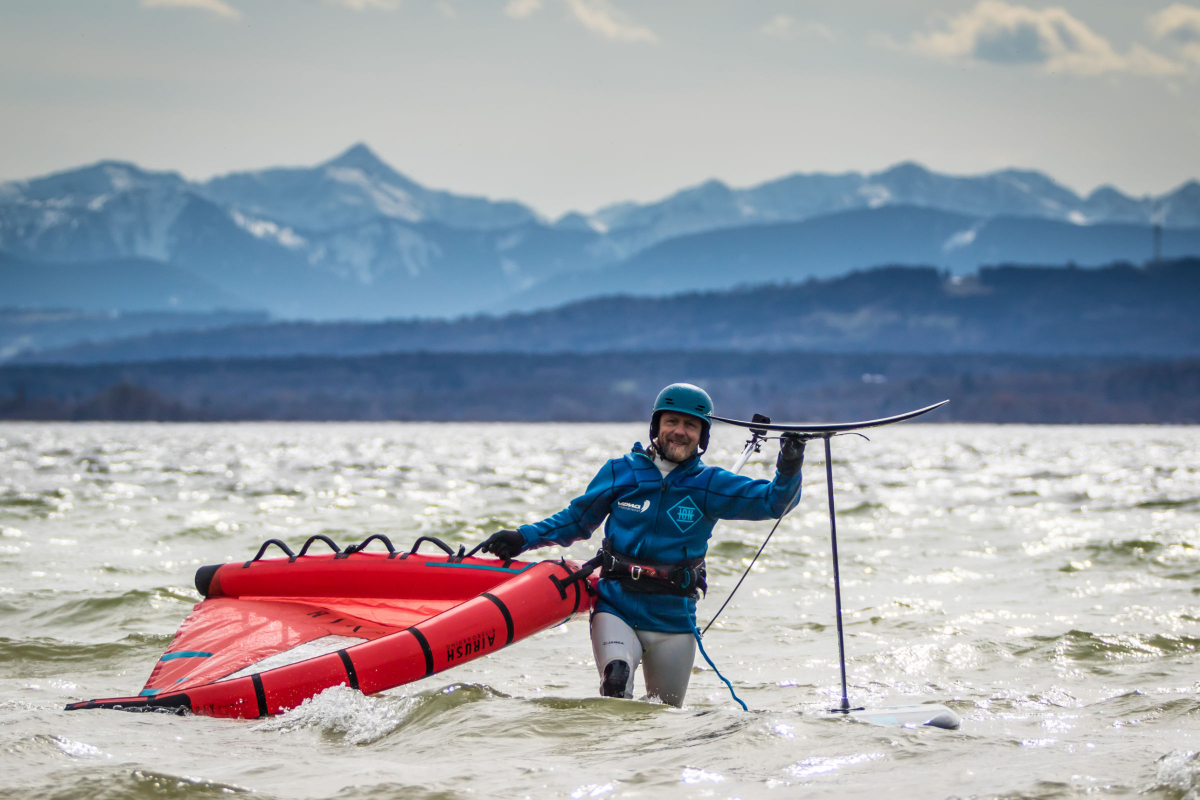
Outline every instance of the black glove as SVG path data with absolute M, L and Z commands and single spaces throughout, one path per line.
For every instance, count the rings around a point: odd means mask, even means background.
M 524 546 L 524 537 L 516 530 L 501 530 L 487 538 L 480 549 L 485 552 L 490 553 L 502 560 L 509 560 L 519 555 Z
M 807 439 L 794 432 L 789 431 L 782 434 L 780 440 L 780 450 L 776 465 L 778 473 L 789 477 L 795 475 L 800 469 L 803 462 L 805 446 Z

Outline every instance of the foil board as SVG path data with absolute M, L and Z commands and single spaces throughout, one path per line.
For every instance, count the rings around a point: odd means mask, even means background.
M 915 727 L 926 726 L 947 729 L 959 729 L 962 719 L 951 709 L 941 704 L 923 704 L 919 705 L 900 706 L 858 710 L 849 712 L 844 715 L 859 722 L 887 726 Z
M 811 423 L 777 424 L 738 420 L 709 414 L 709 419 L 758 431 L 771 431 L 805 433 L 816 435 L 839 433 L 883 426 L 911 419 L 928 413 L 948 403 L 949 399 L 914 411 L 875 420 L 841 423 Z

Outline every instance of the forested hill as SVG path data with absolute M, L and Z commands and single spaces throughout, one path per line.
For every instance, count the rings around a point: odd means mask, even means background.
M 642 421 L 661 386 L 679 380 L 697 383 L 711 392 L 722 414 L 744 419 L 758 411 L 781 421 L 870 419 L 908 411 L 947 398 L 951 404 L 921 420 L 1046 423 L 1200 423 L 1200 358 L 1159 361 L 1117 358 L 974 355 L 903 355 L 772 352 L 663 351 L 597 354 L 397 354 L 376 356 L 208 360 L 86 365 L 21 365 L 0 367 L 0 419 L 43 420 L 232 420 Z
M 1200 259 L 1188 258 L 1139 267 L 1123 264 L 1098 269 L 999 266 L 958 278 L 928 267 L 883 267 L 831 279 L 657 298 L 611 297 L 578 302 L 554 310 L 496 317 L 479 316 L 450 321 L 396 321 L 377 323 L 273 323 L 158 334 L 29 353 L 15 360 L 29 362 L 93 363 L 191 358 L 233 358 L 305 355 L 363 355 L 393 352 L 519 352 L 530 353 L 672 350 L 737 350 L 911 353 L 1014 353 L 1052 355 L 1123 355 L 1171 357 L 1200 355 Z

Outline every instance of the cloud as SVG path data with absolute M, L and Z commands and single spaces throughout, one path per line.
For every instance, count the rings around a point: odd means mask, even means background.
M 606 0 L 567 0 L 567 4 L 578 22 L 601 37 L 615 41 L 629 42 L 658 43 L 658 37 L 653 31 L 635 23 L 622 11 L 614 6 Z
M 795 20 L 787 14 L 779 14 L 774 17 L 768 22 L 762 26 L 760 30 L 763 34 L 780 38 L 790 38 Z
M 798 24 L 796 20 L 787 14 L 778 14 L 761 27 L 759 31 L 765 35 L 783 39 L 791 39 L 794 33 L 799 32 L 817 36 L 824 39 L 832 41 L 834 37 L 832 30 L 827 26 L 821 23 L 811 21 Z
M 239 19 L 242 13 L 222 0 L 141 0 L 141 7 L 146 8 L 173 8 L 194 9 L 206 11 L 228 19 Z
M 370 9 L 384 10 L 388 11 L 397 9 L 400 5 L 400 0 L 325 0 L 329 3 L 346 7 L 356 11 L 362 11 Z
M 811 21 L 804 24 L 804 30 L 809 33 L 820 37 L 832 42 L 835 38 L 833 30 L 829 27 L 819 22 Z
M 511 0 L 504 9 L 504 13 L 508 16 L 515 19 L 521 19 L 529 16 L 539 10 L 542 6 L 541 0 Z
M 1182 56 L 1195 63 L 1200 65 L 1200 9 L 1180 3 L 1176 3 L 1147 18 L 1147 25 L 1150 31 L 1157 39 L 1178 45 Z
M 1156 38 L 1170 40 L 1180 44 L 1200 44 L 1200 9 L 1180 3 L 1176 3 L 1154 14 L 1147 18 L 1147 26 Z
M 1109 41 L 1061 7 L 1035 9 L 998 0 L 982 0 L 973 9 L 950 20 L 944 30 L 914 35 L 912 46 L 916 51 L 929 56 L 958 61 L 964 60 L 1011 66 L 1037 66 L 1048 72 L 1062 72 L 1084 76 L 1094 76 L 1109 73 L 1126 73 L 1163 76 L 1180 74 L 1184 67 L 1135 43 L 1126 55 L 1116 52 Z

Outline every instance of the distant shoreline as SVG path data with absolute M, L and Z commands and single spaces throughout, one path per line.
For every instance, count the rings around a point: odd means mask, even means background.
M 797 352 L 663 351 L 597 354 L 409 353 L 362 357 L 302 357 L 251 359 L 204 359 L 89 365 L 14 365 L 0 368 L 0 420 L 225 421 L 625 422 L 643 420 L 656 391 L 670 381 L 687 380 L 707 387 L 723 415 L 745 418 L 758 411 L 780 420 L 835 420 L 877 418 L 950 398 L 951 403 L 927 421 L 1056 424 L 1200 424 L 1200 359 L 1156 359 L 963 354 L 959 355 L 848 354 Z

